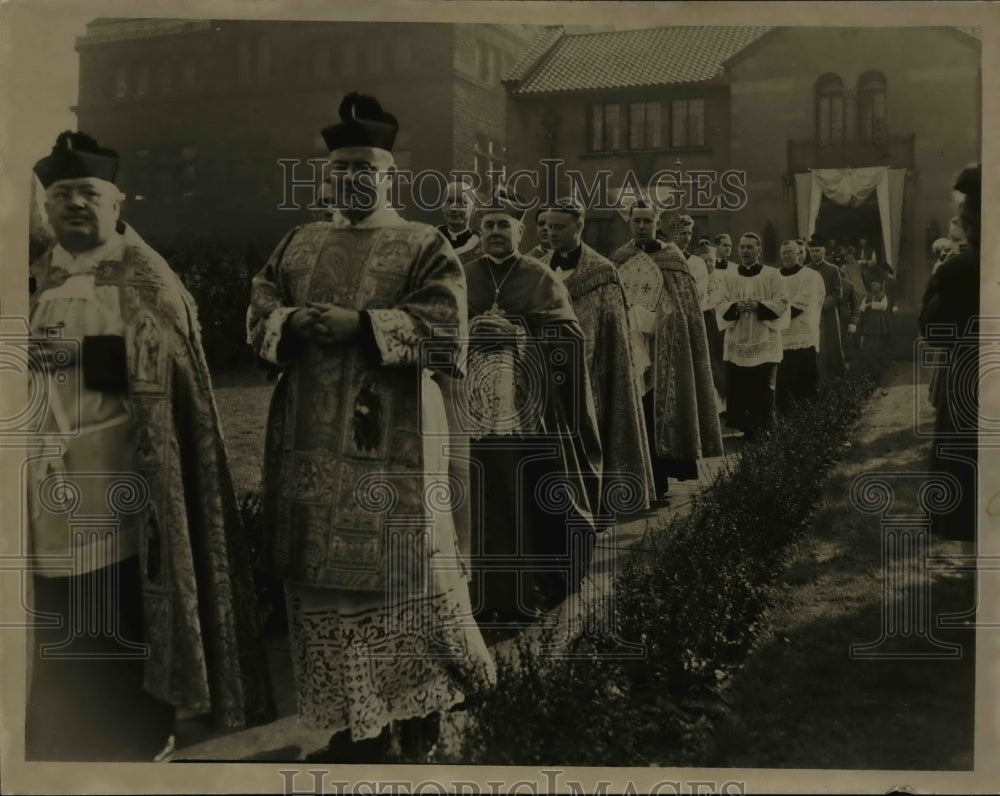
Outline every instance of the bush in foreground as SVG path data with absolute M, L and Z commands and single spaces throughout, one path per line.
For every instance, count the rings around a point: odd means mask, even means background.
M 516 662 L 501 661 L 498 686 L 478 699 L 460 757 L 462 762 L 501 765 L 639 766 L 696 764 L 716 721 L 726 709 L 724 694 L 728 684 L 755 644 L 767 633 L 767 613 L 778 594 L 777 580 L 785 566 L 790 547 L 809 525 L 826 475 L 836 461 L 886 366 L 883 361 L 863 360 L 845 377 L 827 386 L 817 402 L 801 404 L 779 419 L 772 431 L 758 443 L 745 446 L 696 500 L 687 514 L 652 532 L 645 552 L 635 554 L 616 579 L 612 631 L 578 637 L 563 657 L 544 656 L 528 643 L 521 644 Z M 621 639 L 645 645 L 642 657 L 621 657 Z

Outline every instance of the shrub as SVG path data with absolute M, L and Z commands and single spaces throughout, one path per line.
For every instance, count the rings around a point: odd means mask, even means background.
M 210 368 L 214 373 L 236 370 L 253 365 L 255 357 L 246 342 L 245 319 L 250 297 L 251 279 L 263 266 L 271 252 L 272 243 L 252 239 L 239 244 L 224 241 L 184 239 L 146 241 L 164 257 L 192 295 L 197 306 L 204 350 Z
M 862 358 L 847 376 L 827 386 L 818 401 L 793 406 L 758 443 L 744 446 L 735 460 L 725 464 L 711 485 L 695 499 L 689 513 L 652 532 L 646 549 L 629 560 L 615 582 L 614 633 L 578 637 L 571 647 L 572 657 L 544 657 L 528 643 L 522 643 L 518 662 L 500 664 L 498 687 L 478 697 L 461 756 L 462 763 L 547 765 L 695 765 L 716 721 L 725 712 L 724 690 L 757 641 L 767 634 L 767 614 L 779 593 L 776 584 L 793 544 L 809 525 L 825 476 L 835 462 L 886 366 L 884 362 Z M 646 654 L 640 659 L 615 657 L 621 640 L 643 642 Z
M 287 626 L 287 620 L 283 582 L 267 572 L 254 568 L 254 581 L 261 617 L 261 624 L 266 634 L 282 632 Z M 240 504 L 240 513 L 252 560 L 256 562 L 262 542 L 263 534 L 267 532 L 262 523 L 262 488 L 245 493 Z

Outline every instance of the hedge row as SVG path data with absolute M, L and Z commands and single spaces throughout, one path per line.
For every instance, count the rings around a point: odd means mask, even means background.
M 180 278 L 195 300 L 202 329 L 203 346 L 209 366 L 213 373 L 236 370 L 254 365 L 255 357 L 246 342 L 245 322 L 250 296 L 250 279 L 263 267 L 275 243 L 251 239 L 239 244 L 202 239 L 173 239 L 164 241 L 146 240 L 150 245 L 163 256 Z
M 810 524 L 826 474 L 835 463 L 888 362 L 859 361 L 848 375 L 827 386 L 817 401 L 797 406 L 778 420 L 771 432 L 757 443 L 745 446 L 693 502 L 690 512 L 651 532 L 645 550 L 636 553 L 616 578 L 612 630 L 582 635 L 570 646 L 571 656 L 544 656 L 523 642 L 516 663 L 500 660 L 498 687 L 476 697 L 460 758 L 462 763 L 595 766 L 694 765 L 725 709 L 724 691 L 756 643 L 768 634 L 768 611 L 779 594 L 777 584 L 793 544 Z M 643 657 L 623 658 L 621 641 L 645 644 Z

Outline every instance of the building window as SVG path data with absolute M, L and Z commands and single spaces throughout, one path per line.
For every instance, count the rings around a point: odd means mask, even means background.
M 588 218 L 583 231 L 583 241 L 597 251 L 612 251 L 615 247 L 615 233 L 617 225 L 617 219 L 611 218 Z
M 863 139 L 878 142 L 885 142 L 887 133 L 887 87 L 885 77 L 878 71 L 868 71 L 859 78 L 857 89 L 858 117 L 859 137 Z
M 119 66 L 115 72 L 115 85 L 114 96 L 118 99 L 125 98 L 128 93 L 128 80 L 127 71 L 125 66 Z
M 499 49 L 494 47 L 495 48 L 491 48 L 491 59 L 490 82 L 493 83 L 499 83 L 503 76 L 503 67 L 502 54 Z
M 150 68 L 148 64 L 142 63 L 136 68 L 136 81 L 135 86 L 136 94 L 141 97 L 148 95 L 150 86 Z
M 843 83 L 840 77 L 834 74 L 826 74 L 819 78 L 816 85 L 816 110 L 817 140 L 820 146 L 826 146 L 843 142 L 845 137 L 844 112 L 844 98 Z
M 169 200 L 173 198 L 174 175 L 172 166 L 164 165 L 158 171 L 157 176 L 159 199 L 164 200 Z
M 485 81 L 489 81 L 489 71 L 490 61 L 489 46 L 483 41 L 477 42 L 477 72 L 480 80 Z
M 403 130 L 398 133 L 393 148 L 393 157 L 397 168 L 405 170 L 411 168 L 412 162 L 412 137 L 409 131 Z M 397 196 L 393 198 L 399 199 L 401 197 Z
M 249 41 L 244 40 L 239 43 L 238 54 L 238 85 L 245 86 L 251 84 L 252 70 L 252 58 L 251 45 Z
M 133 173 L 132 182 L 133 189 L 132 192 L 132 198 L 134 201 L 141 202 L 146 200 L 149 194 L 148 181 L 148 170 L 137 167 Z
M 705 102 L 703 98 L 688 98 L 671 101 L 671 145 L 675 148 L 703 147 L 705 143 Z
M 237 159 L 230 162 L 230 182 L 229 189 L 234 197 L 245 198 L 251 193 L 252 183 L 249 165 L 247 160 L 243 159 Z
M 270 46 L 267 40 L 261 39 L 257 41 L 257 81 L 262 84 L 269 79 L 270 73 Z
M 473 170 L 480 175 L 482 185 L 486 186 L 490 185 L 488 172 L 502 172 L 504 168 L 502 145 L 497 141 L 484 134 L 477 134 L 473 156 Z
M 313 58 L 313 74 L 315 79 L 322 80 L 327 80 L 330 76 L 330 51 L 325 48 L 315 51 Z
M 187 163 L 182 166 L 181 171 L 181 195 L 185 198 L 193 198 L 196 194 L 196 169 L 194 163 Z
M 145 201 L 150 195 L 149 177 L 150 163 L 150 151 L 146 149 L 137 149 L 135 153 L 135 157 L 131 164 L 131 178 L 129 182 L 131 198 L 135 201 Z
M 412 58 L 412 48 L 410 40 L 405 38 L 401 38 L 396 41 L 395 62 L 395 67 L 397 71 L 402 71 L 411 68 L 413 63 Z
M 621 148 L 621 115 L 620 106 L 616 103 L 607 103 L 591 105 L 591 151 L 598 151 L 617 150 Z
M 366 51 L 367 55 L 367 67 L 369 72 L 378 73 L 382 71 L 384 67 L 384 49 L 382 40 L 370 41 Z
M 158 76 L 159 92 L 161 96 L 166 96 L 170 94 L 172 90 L 172 65 L 168 62 L 164 62 L 159 65 L 158 72 Z
M 661 147 L 661 104 L 657 101 L 630 103 L 629 108 L 629 149 L 652 149 Z
M 184 62 L 182 73 L 182 79 L 183 85 L 186 90 L 192 90 L 195 88 L 197 77 L 197 71 L 195 62 L 191 60 Z
M 341 73 L 344 75 L 354 75 L 357 71 L 357 61 L 358 61 L 356 44 L 352 42 L 344 42 L 341 47 Z

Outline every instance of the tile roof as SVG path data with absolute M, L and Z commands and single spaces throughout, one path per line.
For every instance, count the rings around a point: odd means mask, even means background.
M 522 80 L 528 73 L 534 64 L 552 45 L 558 39 L 563 35 L 564 29 L 560 26 L 551 26 L 545 28 L 532 40 L 522 56 L 516 64 L 510 68 L 503 79 L 503 82 L 514 80 Z
M 668 27 L 564 35 L 560 29 L 547 29 L 531 45 L 525 55 L 504 79 L 513 83 L 510 87 L 513 93 L 526 94 L 672 84 L 704 81 L 722 74 L 722 63 L 768 32 L 768 27 L 706 26 L 676 26 Z

